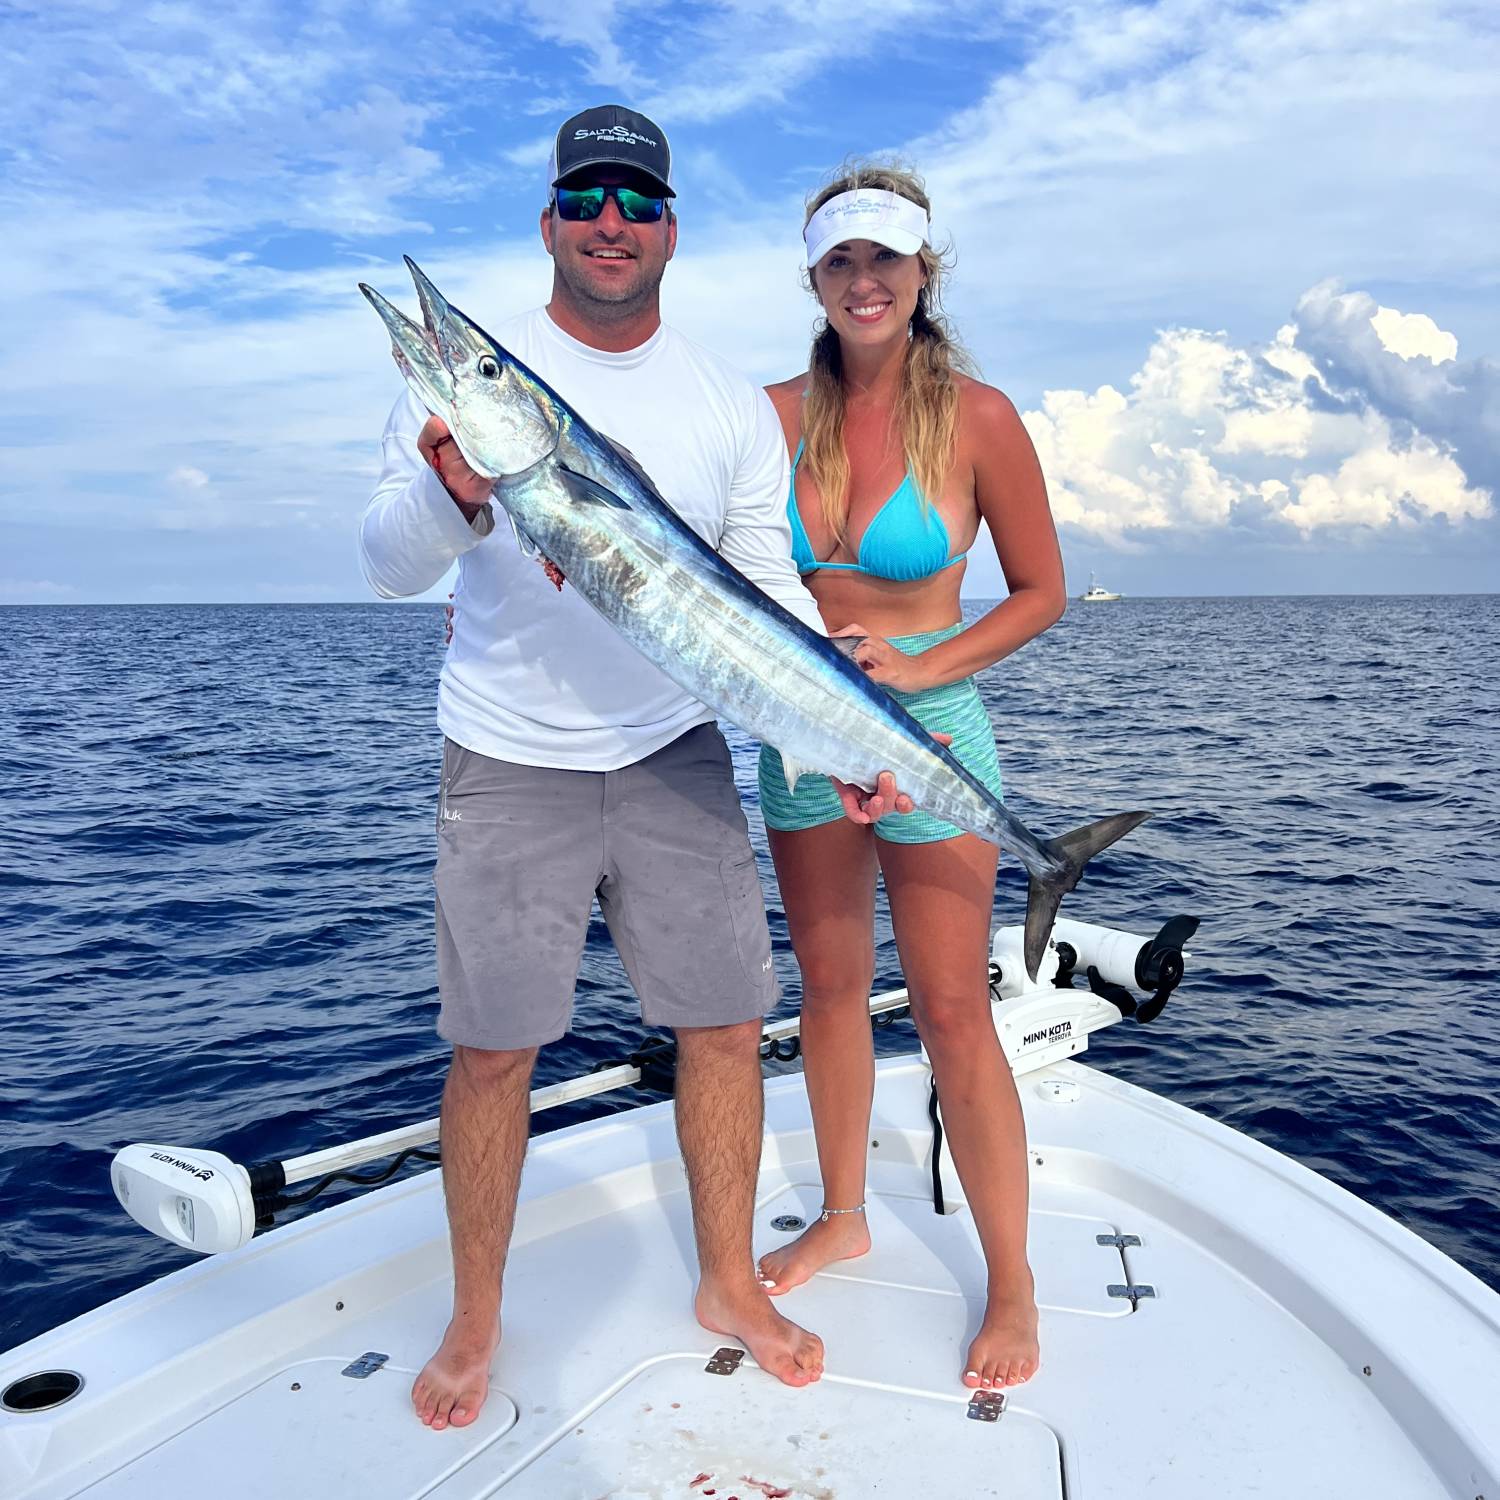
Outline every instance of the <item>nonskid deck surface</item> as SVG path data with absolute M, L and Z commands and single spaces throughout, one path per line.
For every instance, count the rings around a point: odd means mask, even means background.
M 92 1405 L 27 1440 L 23 1422 L 5 1428 L 1 1492 L 29 1498 L 197 1495 L 207 1475 L 225 1496 L 518 1497 L 552 1500 L 631 1500 L 635 1497 L 796 1500 L 946 1494 L 1037 1500 L 1263 1495 L 1415 1500 L 1458 1493 L 1436 1475 L 1369 1375 L 1191 1231 L 1110 1190 L 1108 1163 L 1058 1139 L 1025 1082 L 1034 1163 L 1030 1251 L 1042 1310 L 1043 1369 L 994 1422 L 972 1419 L 959 1372 L 983 1308 L 984 1267 L 968 1211 L 933 1213 L 917 1067 L 908 1078 L 883 1068 L 871 1146 L 871 1254 L 831 1269 L 783 1299 L 783 1310 L 825 1338 L 828 1374 L 815 1388 L 790 1391 L 746 1360 L 730 1375 L 704 1368 L 723 1339 L 700 1329 L 690 1313 L 694 1268 L 689 1211 L 664 1112 L 643 1132 L 638 1114 L 536 1143 L 520 1220 L 507 1275 L 505 1334 L 489 1405 L 473 1427 L 431 1433 L 410 1414 L 409 1384 L 445 1325 L 451 1288 L 436 1180 L 408 1182 L 196 1269 L 223 1278 L 213 1300 L 223 1329 L 194 1348 L 204 1291 L 147 1289 L 104 1330 L 70 1357 L 130 1339 L 90 1374 Z M 771 1220 L 787 1213 L 810 1219 L 820 1203 L 804 1106 L 773 1098 L 756 1231 L 757 1253 L 786 1241 Z M 366 1352 L 387 1358 L 363 1379 L 344 1371 Z M 233 1259 L 259 1251 L 261 1258 L 230 1292 Z M 1121 1232 L 1140 1237 L 1139 1248 L 1098 1243 Z M 272 1310 L 265 1297 L 276 1284 L 294 1301 Z M 1109 1288 L 1152 1285 L 1134 1304 Z

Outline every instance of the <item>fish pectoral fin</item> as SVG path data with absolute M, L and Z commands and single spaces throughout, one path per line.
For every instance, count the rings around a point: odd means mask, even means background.
M 613 508 L 629 509 L 627 502 L 591 477 L 558 463 L 556 469 L 571 497 L 579 503 L 600 504 Z
M 651 478 L 635 455 L 622 442 L 601 433 L 599 435 L 621 460 L 647 491 L 661 498 Z
M 849 635 L 845 636 L 828 636 L 829 643 L 844 656 L 852 661 L 855 657 L 855 653 L 858 647 L 869 638 L 863 635 Z

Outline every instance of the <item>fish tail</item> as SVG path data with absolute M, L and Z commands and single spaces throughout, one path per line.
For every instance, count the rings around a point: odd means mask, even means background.
M 1058 863 L 1058 872 L 1046 877 L 1030 876 L 1024 932 L 1024 962 L 1030 978 L 1034 983 L 1062 898 L 1076 886 L 1088 861 L 1095 855 L 1127 834 L 1150 816 L 1149 812 L 1137 811 L 1108 817 L 1045 841 L 1045 849 Z

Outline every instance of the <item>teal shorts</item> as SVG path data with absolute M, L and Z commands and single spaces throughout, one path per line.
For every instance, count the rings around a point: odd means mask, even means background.
M 1003 796 L 1002 781 L 993 729 L 972 677 L 957 682 L 912 693 L 887 691 L 930 732 L 952 734 L 952 754 L 999 799 Z M 758 776 L 760 802 L 766 826 L 777 831 L 800 831 L 836 821 L 845 815 L 837 793 L 827 776 L 807 772 L 799 777 L 795 793 L 788 790 L 782 759 L 777 749 L 763 744 L 759 757 Z M 931 843 L 957 837 L 965 831 L 918 809 L 909 814 L 888 813 L 875 823 L 875 835 L 889 842 L 907 844 Z M 960 633 L 962 624 L 939 630 L 890 638 L 890 643 L 907 654 L 916 655 Z

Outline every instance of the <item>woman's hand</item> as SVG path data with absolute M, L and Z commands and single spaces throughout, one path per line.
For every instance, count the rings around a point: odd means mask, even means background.
M 848 654 L 878 685 L 903 692 L 916 692 L 935 685 L 924 671 L 920 657 L 908 655 L 880 636 L 872 634 L 859 624 L 849 624 L 831 633 L 831 638 L 860 637 Z
M 846 819 L 861 824 L 872 824 L 887 813 L 908 814 L 916 809 L 911 796 L 897 790 L 894 775 L 889 771 L 882 771 L 877 778 L 877 786 L 874 792 L 868 792 L 858 786 L 830 777 L 831 782 L 839 797 Z M 952 735 L 939 732 L 932 736 L 942 745 L 951 746 Z

